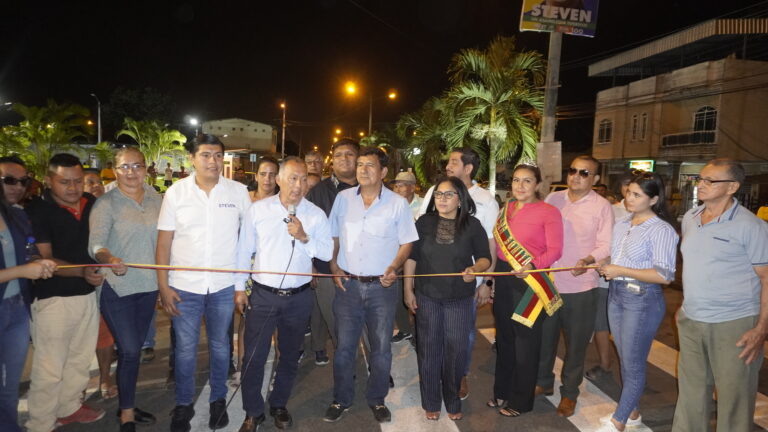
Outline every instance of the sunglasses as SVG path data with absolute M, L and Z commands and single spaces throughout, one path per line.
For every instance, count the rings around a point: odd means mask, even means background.
M 21 178 L 17 178 L 10 176 L 4 176 L 0 178 L 2 180 L 3 184 L 8 185 L 14 186 L 15 185 L 20 184 L 25 187 L 30 186 L 32 179 L 26 176 Z
M 584 169 L 569 168 L 568 171 L 568 175 L 574 175 L 578 174 L 579 175 L 583 178 L 587 178 L 592 172 L 588 170 Z

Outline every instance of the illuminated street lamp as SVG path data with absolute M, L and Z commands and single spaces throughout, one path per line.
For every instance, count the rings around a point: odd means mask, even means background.
M 335 128 L 335 133 L 336 135 L 340 135 L 342 132 L 343 131 L 339 128 L 337 128 L 336 130 Z
M 368 134 L 370 136 L 372 133 L 372 122 L 373 100 L 373 93 L 368 90 L 369 102 Z M 348 95 L 352 96 L 356 95 L 358 91 L 358 87 L 356 83 L 352 81 L 347 81 L 345 84 L 345 90 Z M 395 100 L 398 96 L 395 90 L 391 89 L 388 92 L 386 97 L 390 100 Z
M 360 131 L 359 134 L 360 137 L 364 137 L 365 135 L 366 134 L 362 131 Z
M 194 129 L 195 130 L 194 135 L 197 136 L 198 134 L 198 127 L 199 123 L 197 118 L 195 117 L 190 117 L 188 120 L 188 122 Z

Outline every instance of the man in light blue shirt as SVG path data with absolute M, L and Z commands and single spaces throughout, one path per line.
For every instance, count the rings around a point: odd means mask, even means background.
M 397 277 L 397 270 L 401 268 L 418 236 L 410 209 L 405 199 L 384 187 L 382 181 L 387 173 L 388 157 L 381 149 L 371 147 L 362 149 L 357 160 L 357 179 L 360 186 L 342 191 L 337 195 L 330 217 L 332 235 L 334 239 L 334 254 L 331 265 L 337 287 L 333 307 L 335 316 L 338 345 L 334 360 L 334 400 L 327 410 L 324 421 L 337 422 L 354 401 L 354 380 L 356 348 L 364 327 L 366 327 L 370 344 L 370 373 L 366 398 L 377 422 L 391 421 L 391 414 L 384 403 L 389 387 L 389 378 L 392 356 L 390 344 L 392 333 L 397 294 L 392 286 Z
M 237 275 L 235 301 L 241 313 L 247 312 L 244 338 L 245 366 L 242 377 L 243 403 L 246 417 L 240 431 L 245 432 L 255 431 L 264 420 L 264 402 L 261 392 L 264 375 L 264 366 L 269 353 L 273 331 L 278 330 L 278 346 L 280 356 L 273 389 L 269 396 L 270 413 L 278 430 L 292 427 L 292 418 L 286 407 L 297 372 L 301 347 L 313 304 L 313 295 L 310 289 L 311 276 L 257 273 L 253 277 L 253 290 L 248 298 L 244 290 L 248 275 Z M 238 246 L 238 268 L 249 268 L 253 254 L 253 270 L 294 273 L 312 273 L 312 258 L 330 260 L 334 248 L 326 215 L 321 209 L 303 198 L 307 188 L 307 168 L 305 162 L 296 157 L 288 157 L 281 164 L 277 180 L 280 190 L 279 194 L 256 202 L 246 212 Z
M 698 195 L 704 204 L 687 212 L 682 223 L 682 241 L 684 302 L 677 315 L 680 344 L 680 353 L 678 367 L 679 393 L 672 430 L 696 432 L 710 430 L 712 383 L 717 389 L 717 430 L 752 431 L 758 376 L 763 359 L 763 344 L 768 330 L 768 225 L 738 203 L 734 196 L 746 179 L 742 164 L 728 159 L 714 159 L 701 170 L 698 183 Z

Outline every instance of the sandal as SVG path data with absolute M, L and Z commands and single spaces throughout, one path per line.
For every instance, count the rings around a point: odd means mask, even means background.
M 521 415 L 522 415 L 522 413 L 510 407 L 509 405 L 505 404 L 504 406 L 499 409 L 499 414 L 506 417 L 517 417 Z
M 462 419 L 463 418 L 463 414 L 460 412 L 458 413 L 449 413 L 448 416 L 449 419 L 454 421 L 458 421 Z
M 115 385 L 108 385 L 104 383 L 100 384 L 100 391 L 102 398 L 106 400 L 114 398 L 118 395 L 118 387 Z
M 440 414 L 440 412 L 439 411 L 435 412 L 426 411 L 425 414 L 427 420 L 435 421 L 439 420 Z
M 501 399 L 492 398 L 486 402 L 486 406 L 490 408 L 500 408 L 504 406 L 506 401 L 505 401 Z

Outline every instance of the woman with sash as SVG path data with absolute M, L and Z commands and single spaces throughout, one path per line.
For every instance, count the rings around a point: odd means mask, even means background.
M 510 276 L 496 277 L 493 310 L 496 323 L 496 349 L 497 355 L 493 398 L 487 402 L 488 407 L 497 408 L 502 416 L 515 417 L 532 410 L 542 334 L 542 310 L 550 315 L 563 303 L 549 277 L 546 273 L 526 273 L 527 270 L 547 268 L 561 256 L 563 241 L 563 224 L 559 209 L 540 200 L 537 189 L 541 181 L 539 168 L 528 165 L 518 165 L 513 172 L 512 185 L 513 198 L 502 207 L 494 231 L 497 247 L 497 272 L 511 272 Z
M 458 393 L 468 354 L 468 335 L 473 329 L 473 300 L 475 296 L 475 277 L 471 274 L 485 271 L 491 265 L 491 257 L 486 234 L 479 220 L 472 216 L 475 212 L 475 205 L 462 181 L 453 176 L 439 180 L 425 214 L 415 223 L 420 238 L 414 244 L 409 258 L 404 267 L 404 302 L 416 318 L 418 363 L 422 404 L 427 420 L 438 420 L 443 402 L 451 420 L 462 419 L 461 402 Z M 442 273 L 463 273 L 462 277 L 407 277 L 416 274 L 438 274 Z M 489 290 L 485 284 L 478 289 Z
M 679 236 L 670 224 L 666 204 L 664 184 L 659 176 L 653 173 L 643 173 L 634 178 L 630 184 L 625 199 L 625 207 L 632 215 L 617 221 L 614 227 L 610 262 L 600 267 L 599 272 L 610 281 L 608 305 L 608 319 L 621 364 L 622 392 L 617 408 L 613 415 L 600 419 L 604 426 L 598 431 L 605 432 L 624 431 L 626 427 L 640 426 L 639 400 L 644 390 L 647 360 L 651 345 L 665 312 L 665 300 L 660 285 L 668 285 L 675 277 L 677 247 Z

